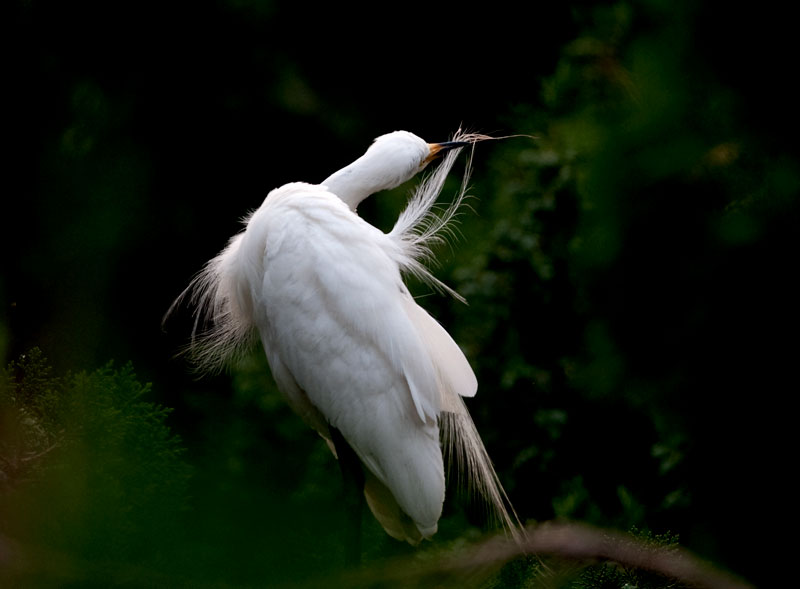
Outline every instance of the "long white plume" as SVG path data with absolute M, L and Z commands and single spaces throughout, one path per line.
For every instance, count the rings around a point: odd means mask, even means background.
M 460 148 L 448 151 L 443 160 L 418 186 L 408 204 L 389 234 L 402 249 L 403 255 L 401 262 L 403 269 L 438 289 L 445 291 L 459 300 L 465 301 L 460 295 L 433 275 L 424 264 L 433 260 L 431 247 L 445 241 L 453 233 L 453 222 L 466 197 L 471 169 L 472 151 L 467 161 L 461 186 L 451 203 L 441 212 L 436 211 L 436 201 L 443 188 L 445 180 L 460 152 Z M 501 484 L 478 432 L 462 398 L 456 394 L 450 394 L 445 398 L 440 418 L 441 438 L 447 463 L 458 472 L 458 483 L 481 495 L 489 506 L 492 516 L 518 541 L 524 536 L 524 530 Z M 459 132 L 452 139 L 473 144 L 495 138 L 485 135 Z
M 460 295 L 433 275 L 424 262 L 433 262 L 432 246 L 442 243 L 453 234 L 453 221 L 466 197 L 471 170 L 472 152 L 467 161 L 461 186 L 453 200 L 442 212 L 436 212 L 436 201 L 442 190 L 446 179 L 462 148 L 456 148 L 448 151 L 435 170 L 423 178 L 389 234 L 401 247 L 403 257 L 400 261 L 404 270 L 437 289 L 444 291 L 460 301 L 465 302 Z M 493 138 L 489 136 L 458 131 L 451 140 L 474 144 L 480 141 Z
M 471 492 L 475 491 L 485 500 L 491 515 L 515 540 L 521 540 L 524 535 L 524 529 L 503 488 L 477 430 L 463 400 L 459 397 L 455 402 L 459 407 L 453 411 L 442 411 L 440 418 L 441 437 L 445 460 L 452 472 L 454 465 L 458 476 L 457 483 Z

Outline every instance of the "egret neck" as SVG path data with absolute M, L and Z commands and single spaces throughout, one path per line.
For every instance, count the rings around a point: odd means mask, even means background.
M 421 169 L 419 159 L 405 162 L 398 166 L 390 165 L 396 162 L 386 160 L 379 158 L 370 150 L 352 163 L 328 177 L 321 184 L 347 204 L 354 212 L 358 205 L 371 194 L 396 187 L 408 180 Z
M 411 133 L 400 131 L 378 138 L 363 155 L 352 163 L 328 177 L 321 184 L 347 204 L 354 212 L 359 203 L 372 194 L 380 191 L 394 188 L 407 181 L 421 171 L 434 159 L 447 150 L 464 146 L 468 142 L 456 141 L 437 143 L 427 143 Z
M 361 167 L 360 163 L 363 158 L 359 158 L 355 162 L 336 172 L 323 181 L 321 184 L 347 204 L 351 210 L 355 211 L 358 205 L 366 198 L 372 194 L 386 188 L 378 186 L 375 178 L 367 176 L 361 172 Z

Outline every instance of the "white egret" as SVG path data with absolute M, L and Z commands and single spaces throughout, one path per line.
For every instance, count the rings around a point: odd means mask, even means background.
M 219 368 L 260 338 L 276 383 L 292 409 L 327 441 L 335 455 L 352 449 L 363 467 L 363 492 L 372 513 L 390 536 L 414 544 L 436 533 L 445 495 L 442 446 L 463 472 L 459 473 L 485 496 L 505 527 L 515 530 L 515 517 L 461 397 L 474 396 L 478 382 L 465 356 L 444 328 L 414 301 L 400 274 L 407 271 L 449 291 L 423 265 L 431 243 L 440 238 L 464 196 L 465 185 L 445 212 L 437 216 L 431 210 L 461 147 L 489 137 L 459 133 L 449 142 L 430 144 L 410 132 L 398 131 L 378 137 L 363 156 L 318 184 L 291 183 L 271 191 L 259 208 L 245 219 L 246 229 L 231 239 L 226 248 L 207 264 L 178 300 L 188 295 L 195 306 L 196 325 L 207 321 L 211 328 L 193 337 L 192 347 L 201 368 Z M 368 195 L 403 184 L 440 156 L 444 157 L 435 172 L 424 179 L 390 233 L 382 232 L 359 217 L 355 209 Z

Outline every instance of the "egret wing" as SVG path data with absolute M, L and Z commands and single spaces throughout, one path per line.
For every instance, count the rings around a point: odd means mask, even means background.
M 478 385 L 477 379 L 462 350 L 442 326 L 424 309 L 409 297 L 403 300 L 403 305 L 410 320 L 416 328 L 426 346 L 427 352 L 436 370 L 438 387 L 441 397 L 440 406 L 442 410 L 455 412 L 458 406 L 457 401 L 458 396 L 473 397 L 476 393 Z

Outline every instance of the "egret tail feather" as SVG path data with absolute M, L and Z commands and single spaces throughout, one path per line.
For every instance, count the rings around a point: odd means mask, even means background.
M 470 491 L 474 491 L 483 497 L 489 507 L 490 515 L 514 540 L 521 541 L 524 534 L 524 529 L 501 483 L 473 421 L 461 397 L 457 396 L 449 400 L 452 410 L 442 412 L 440 418 L 441 435 L 446 461 L 451 471 L 454 465 L 457 472 L 459 486 L 465 486 Z

